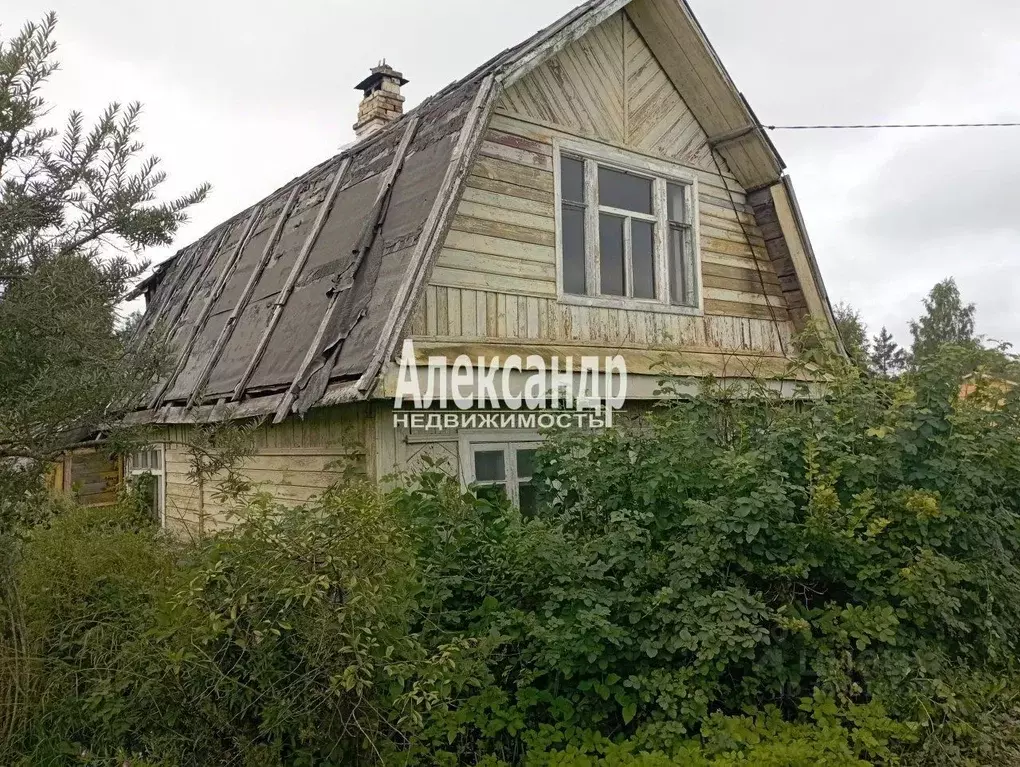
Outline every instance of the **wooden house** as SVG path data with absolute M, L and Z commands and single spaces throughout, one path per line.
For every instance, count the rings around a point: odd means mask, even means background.
M 688 377 L 781 374 L 792 353 L 791 337 L 810 319 L 832 326 L 832 313 L 792 187 L 779 156 L 683 0 L 593 0 L 404 113 L 401 73 L 381 65 L 363 82 L 356 143 L 225 222 L 166 262 L 141 287 L 149 303 L 140 334 L 169 334 L 175 354 L 170 371 L 131 419 L 157 426 L 160 440 L 127 468 L 158 477 L 157 506 L 168 525 L 207 532 L 228 522 L 213 488 L 188 481 L 187 438 L 195 423 L 260 418 L 256 453 L 243 464 L 246 475 L 287 502 L 304 502 L 338 479 L 337 460 L 351 461 L 367 476 L 379 479 L 428 455 L 443 458 L 465 480 L 503 484 L 513 498 L 525 503 L 529 456 L 538 434 L 421 430 L 393 425 L 398 356 L 409 338 L 422 359 L 440 355 L 622 355 L 629 373 L 628 404 L 654 400 L 659 361 Z

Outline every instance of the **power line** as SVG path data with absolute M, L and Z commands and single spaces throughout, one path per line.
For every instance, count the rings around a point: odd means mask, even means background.
M 1013 128 L 1020 127 L 1020 122 L 984 122 L 980 123 L 920 123 L 880 124 L 816 124 L 794 125 L 762 125 L 766 129 L 771 131 L 786 130 L 849 130 L 872 129 L 909 129 L 950 128 Z

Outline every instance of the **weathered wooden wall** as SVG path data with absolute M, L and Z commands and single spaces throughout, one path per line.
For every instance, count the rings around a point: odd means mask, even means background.
M 784 293 L 744 190 L 708 145 L 708 138 L 628 18 L 622 11 L 508 89 L 493 117 L 447 239 L 433 271 L 428 289 L 412 317 L 409 330 L 414 337 L 567 341 L 652 348 L 688 347 L 707 351 L 781 354 L 789 349 L 790 322 Z M 705 316 L 688 316 L 666 312 L 581 307 L 557 301 L 553 140 L 558 137 L 581 137 L 680 165 L 699 178 L 700 247 Z
M 63 466 L 59 474 L 63 491 L 72 494 L 78 502 L 87 507 L 109 506 L 116 503 L 123 475 L 121 459 L 101 448 L 95 449 L 77 449 L 65 456 Z
M 634 309 L 594 308 L 562 303 L 551 297 L 431 284 L 426 289 L 423 303 L 413 316 L 410 331 L 415 338 L 518 340 L 548 341 L 559 344 L 574 342 L 611 348 L 673 349 L 677 347 L 781 354 L 784 348 L 789 349 L 789 326 L 785 321 L 778 325 L 767 319 L 729 315 L 690 316 Z
M 369 415 L 370 407 L 366 404 L 313 410 L 306 419 L 292 418 L 278 425 L 264 425 L 253 433 L 254 453 L 237 465 L 237 471 L 250 482 L 269 492 L 282 503 L 297 504 L 309 500 L 342 478 L 351 469 L 371 477 L 375 477 L 375 462 L 365 456 L 374 455 L 375 425 Z M 218 496 L 222 474 L 203 481 L 201 487 L 188 476 L 192 458 L 189 450 L 191 426 L 172 426 L 165 429 L 166 511 L 167 526 L 179 534 L 207 534 L 228 526 L 232 519 L 231 504 Z
M 459 455 L 458 434 L 453 431 L 419 431 L 415 433 L 409 428 L 395 426 L 393 418 L 394 411 L 389 402 L 377 402 L 374 411 L 374 420 L 376 431 L 376 452 L 375 457 L 377 477 L 385 484 L 399 482 L 402 475 L 413 474 L 429 469 L 439 470 L 453 477 L 459 477 Z

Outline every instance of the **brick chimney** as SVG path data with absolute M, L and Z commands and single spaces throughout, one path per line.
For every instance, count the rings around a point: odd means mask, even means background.
M 402 116 L 404 98 L 400 93 L 401 87 L 408 82 L 401 73 L 388 66 L 384 60 L 376 67 L 371 69 L 371 73 L 367 78 L 357 85 L 356 89 L 363 91 L 364 97 L 359 107 L 358 122 L 353 126 L 359 140 L 371 135 Z

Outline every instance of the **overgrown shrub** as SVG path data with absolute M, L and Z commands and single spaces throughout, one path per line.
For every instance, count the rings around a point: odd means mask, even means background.
M 1018 682 L 1014 661 L 1020 634 L 1020 529 L 1020 414 L 1016 393 L 979 378 L 978 392 L 960 399 L 961 373 L 975 368 L 970 354 L 949 352 L 901 383 L 866 379 L 840 365 L 832 366 L 822 397 L 791 404 L 764 387 L 738 395 L 713 386 L 693 400 L 677 400 L 636 424 L 599 435 L 561 434 L 545 452 L 543 474 L 554 490 L 549 511 L 533 522 L 480 503 L 436 504 L 438 474 L 401 501 L 414 518 L 430 602 L 424 629 L 442 636 L 501 638 L 489 661 L 491 683 L 435 723 L 432 746 L 447 748 L 456 762 L 491 755 L 510 762 L 541 752 L 599 754 L 618 747 L 690 760 L 691 738 L 703 738 L 706 756 L 729 728 L 752 733 L 745 745 L 776 738 L 761 722 L 818 723 L 808 739 L 796 735 L 796 746 L 839 743 L 830 760 L 1000 764 L 1015 757 Z
M 145 643 L 167 675 L 158 692 L 186 704 L 172 711 L 169 730 L 185 735 L 161 746 L 186 760 L 213 764 L 230 758 L 242 764 L 350 764 L 375 742 L 390 735 L 390 707 L 396 706 L 421 654 L 403 624 L 408 594 L 408 563 L 401 535 L 378 495 L 360 486 L 327 494 L 319 503 L 296 513 L 282 513 L 263 498 L 253 502 L 242 525 L 231 535 L 220 536 L 188 553 L 174 592 L 164 604 Z M 377 696 L 378 686 L 395 684 L 393 696 Z
M 131 730 L 138 729 L 155 713 L 134 705 L 128 694 L 137 685 L 139 670 L 125 660 L 125 651 L 146 628 L 152 605 L 164 594 L 175 564 L 172 548 L 158 539 L 156 531 L 134 505 L 127 501 L 117 507 L 90 509 L 65 508 L 48 526 L 31 531 L 18 569 L 28 653 L 33 657 L 31 695 L 21 704 L 28 707 L 29 728 L 19 745 L 27 751 L 26 764 L 57 764 L 89 748 L 92 743 L 121 742 Z
M 25 765 L 60 764 L 71 758 L 98 766 L 135 758 L 154 764 L 347 765 L 403 747 L 456 662 L 457 644 L 427 650 L 406 630 L 414 588 L 412 562 L 395 519 L 379 493 L 360 484 L 325 494 L 316 504 L 297 510 L 277 509 L 264 497 L 251 501 L 245 521 L 231 532 L 184 548 L 164 539 L 127 508 L 73 511 L 33 536 L 20 572 L 30 637 L 41 656 L 38 678 L 44 683 L 29 729 L 17 745 Z
M 346 485 L 297 510 L 254 499 L 237 529 L 186 547 L 167 541 L 128 511 L 74 511 L 31 534 L 19 580 L 39 682 L 30 726 L 19 738 L 11 763 L 316 765 L 345 764 L 710 765 L 1019 764 L 1017 644 L 1020 639 L 1020 409 L 1015 391 L 998 379 L 970 377 L 977 390 L 961 399 L 960 379 L 979 362 L 962 352 L 944 354 L 901 381 L 871 380 L 840 364 L 824 369 L 827 382 L 808 399 L 779 398 L 767 384 L 736 393 L 714 385 L 605 434 L 554 434 L 539 458 L 549 497 L 535 518 L 463 490 L 438 469 L 389 494 L 360 484 Z

